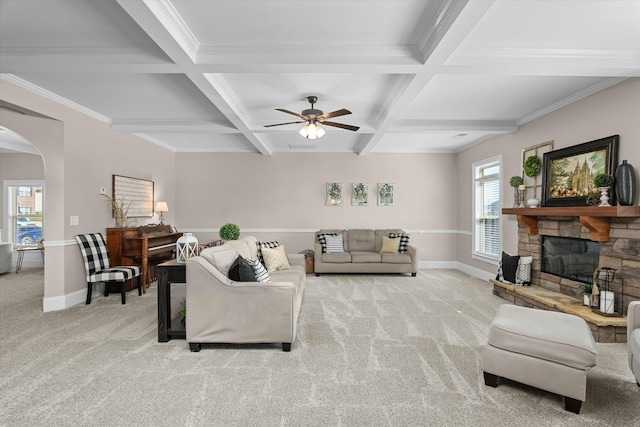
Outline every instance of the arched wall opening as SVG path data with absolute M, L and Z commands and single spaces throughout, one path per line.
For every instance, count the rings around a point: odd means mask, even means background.
M 44 179 L 46 186 L 44 197 L 44 204 L 46 208 L 46 226 L 44 231 L 45 247 L 43 311 L 56 310 L 55 297 L 65 294 L 65 246 L 68 245 L 64 238 L 64 123 L 18 107 L 14 108 L 9 104 L 3 103 L 0 107 L 0 126 L 18 134 L 31 143 L 41 155 L 44 166 Z

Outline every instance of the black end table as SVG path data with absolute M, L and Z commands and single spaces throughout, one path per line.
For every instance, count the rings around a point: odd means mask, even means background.
M 181 339 L 186 339 L 186 331 L 183 329 L 172 329 L 171 308 L 171 283 L 186 283 L 186 267 L 185 263 L 178 263 L 175 259 L 156 265 L 156 269 L 158 292 L 158 342 L 169 342 L 172 338 Z

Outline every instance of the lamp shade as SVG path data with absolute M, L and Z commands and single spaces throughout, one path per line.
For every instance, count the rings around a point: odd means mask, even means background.
M 158 212 L 168 212 L 168 206 L 166 202 L 160 201 L 162 202 L 157 202 L 155 209 Z
M 197 238 L 192 235 L 192 233 L 184 233 L 181 237 L 177 239 L 176 246 L 176 261 L 179 263 L 185 263 L 188 258 L 194 257 L 198 255 L 198 250 L 199 250 Z
M 299 130 L 299 134 L 304 137 L 308 139 L 314 139 L 321 138 L 326 132 L 318 124 L 314 123 L 309 123 Z

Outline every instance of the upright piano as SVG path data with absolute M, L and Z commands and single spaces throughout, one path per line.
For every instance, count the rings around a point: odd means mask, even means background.
M 174 257 L 176 246 L 176 242 L 182 233 L 172 231 L 169 225 L 159 225 L 153 224 L 139 227 L 113 228 L 107 228 L 107 247 L 112 265 L 138 265 L 142 267 L 143 289 L 145 293 L 153 277 L 153 267 L 158 264 Z M 130 290 L 133 284 L 127 284 L 126 289 Z

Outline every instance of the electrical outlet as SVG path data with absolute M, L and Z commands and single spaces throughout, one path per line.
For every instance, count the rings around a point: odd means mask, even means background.
M 99 194 L 102 195 L 107 195 L 107 191 L 106 188 L 100 187 L 99 190 Z
M 79 225 L 79 216 L 70 216 L 70 226 L 75 226 Z

